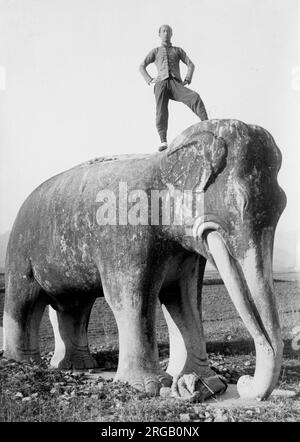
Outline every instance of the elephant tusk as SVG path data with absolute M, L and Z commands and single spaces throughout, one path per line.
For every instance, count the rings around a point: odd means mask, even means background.
M 255 398 L 259 400 L 267 398 L 271 393 L 278 379 L 280 371 L 282 352 L 283 347 L 280 332 L 275 306 L 273 304 L 272 289 L 268 284 L 268 278 L 265 276 L 266 282 L 261 280 L 258 274 L 256 277 L 257 281 L 250 281 L 252 289 L 250 294 L 248 279 L 246 280 L 237 262 L 231 257 L 221 236 L 218 232 L 210 232 L 207 237 L 208 246 L 215 262 L 218 270 L 224 282 L 234 304 L 244 323 L 254 340 L 256 351 L 256 367 L 254 377 L 244 376 L 240 378 L 237 386 L 240 397 L 251 398 Z M 248 261 L 243 263 L 245 273 L 249 263 Z M 255 265 L 251 260 L 251 268 Z
M 198 218 L 197 218 L 193 225 L 192 232 L 193 237 L 196 239 L 201 238 L 203 235 L 204 231 L 209 230 L 217 230 L 220 228 L 220 224 L 216 222 L 212 221 L 208 221 L 204 222 L 202 217 Z

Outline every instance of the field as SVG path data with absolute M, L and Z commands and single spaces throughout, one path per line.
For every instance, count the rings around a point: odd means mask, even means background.
M 291 398 L 272 397 L 265 403 L 241 409 L 216 409 L 205 403 L 192 403 L 174 399 L 152 398 L 144 394 L 135 392 L 127 385 L 100 378 L 95 379 L 87 374 L 64 372 L 49 369 L 49 359 L 53 350 L 53 337 L 47 314 L 43 318 L 40 341 L 43 358 L 42 365 L 20 364 L 0 358 L 0 421 L 141 421 L 145 422 L 154 421 L 176 422 L 185 421 L 300 421 L 300 351 L 292 349 L 293 329 L 300 324 L 300 306 L 299 285 L 294 275 L 276 275 L 275 288 L 285 345 L 284 362 L 282 369 L 278 388 L 292 390 L 297 394 Z M 218 373 L 222 374 L 231 383 L 235 383 L 241 374 L 253 374 L 255 363 L 253 344 L 230 300 L 223 284 L 214 276 L 207 279 L 203 288 L 203 315 L 208 350 L 212 367 Z M 90 346 L 101 367 L 106 370 L 112 370 L 116 368 L 118 356 L 117 333 L 114 319 L 104 300 L 98 299 L 92 312 L 89 330 Z M 165 368 L 168 356 L 167 328 L 158 306 L 157 331 L 161 364 Z M 0 314 L 3 307 L 4 286 L 0 284 L 1 295 Z

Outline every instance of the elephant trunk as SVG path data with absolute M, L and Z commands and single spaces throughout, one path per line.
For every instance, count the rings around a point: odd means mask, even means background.
M 249 248 L 243 259 L 236 260 L 230 254 L 221 235 L 216 231 L 210 231 L 207 236 L 207 245 L 234 304 L 244 323 L 254 340 L 256 352 L 256 365 L 254 377 L 242 376 L 239 380 L 237 386 L 240 396 L 246 398 L 254 398 L 258 400 L 266 399 L 270 395 L 278 380 L 282 361 L 283 345 L 274 293 L 272 270 L 273 229 L 265 229 L 262 234 L 260 243 Z

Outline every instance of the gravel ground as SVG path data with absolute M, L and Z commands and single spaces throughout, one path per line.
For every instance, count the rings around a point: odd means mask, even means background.
M 171 422 L 213 422 L 260 421 L 300 421 L 300 358 L 285 358 L 278 388 L 292 390 L 296 395 L 290 398 L 271 397 L 268 401 L 246 408 L 216 408 L 207 403 L 180 400 L 171 398 L 151 397 L 144 393 L 138 392 L 127 384 L 116 382 L 99 377 L 91 377 L 87 374 L 78 372 L 65 372 L 49 368 L 51 353 L 43 354 L 42 364 L 18 363 L 0 358 L 0 422 L 18 421 L 52 422 L 56 421 L 125 422 L 135 421 L 148 422 L 154 421 Z M 210 353 L 211 367 L 231 383 L 235 383 L 242 374 L 253 374 L 255 363 L 254 354 L 228 354 Z M 107 347 L 98 350 L 94 355 L 104 370 L 116 369 L 117 359 L 117 349 Z M 167 365 L 166 348 L 160 348 L 161 365 L 164 369 Z
M 262 405 L 245 409 L 223 409 L 219 407 L 215 409 L 207 403 L 195 403 L 174 399 L 154 398 L 135 391 L 128 385 L 101 378 L 92 379 L 82 373 L 64 372 L 48 368 L 53 348 L 53 335 L 46 314 L 43 320 L 40 340 L 43 362 L 39 364 L 18 363 L 0 358 L 0 422 L 15 421 L 96 421 L 123 422 L 135 421 L 192 422 L 273 421 L 300 421 L 300 351 L 294 351 L 291 345 L 294 327 L 300 326 L 300 299 L 298 281 L 275 281 L 275 288 L 285 343 L 285 356 L 278 388 L 291 390 L 297 394 L 292 398 L 272 397 Z M 229 383 L 235 383 L 242 374 L 253 374 L 255 363 L 253 343 L 234 309 L 224 286 L 218 279 L 206 283 L 203 288 L 203 307 L 204 325 L 212 370 L 226 378 Z M 99 299 L 93 308 L 89 330 L 90 348 L 100 367 L 106 370 L 116 370 L 118 359 L 118 339 L 114 319 L 104 300 Z M 158 307 L 158 325 L 157 329 L 161 366 L 166 369 L 168 361 L 167 329 L 163 318 Z M 3 278 L 0 274 L 0 315 L 4 297 Z

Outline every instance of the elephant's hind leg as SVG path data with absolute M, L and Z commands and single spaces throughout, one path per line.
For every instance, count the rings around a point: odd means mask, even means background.
M 39 339 L 39 327 L 42 316 L 48 301 L 45 293 L 34 278 L 31 272 L 25 273 L 8 271 L 6 275 L 6 291 L 3 320 L 4 350 L 4 356 L 18 361 L 27 360 L 40 360 Z
M 65 311 L 57 311 L 49 306 L 49 317 L 53 328 L 55 340 L 55 351 L 50 364 L 54 367 L 62 369 L 87 369 L 97 367 L 97 362 L 92 356 L 89 349 L 88 342 L 87 332 L 90 314 L 91 310 L 96 298 L 90 298 L 77 306 L 72 308 L 69 308 Z

